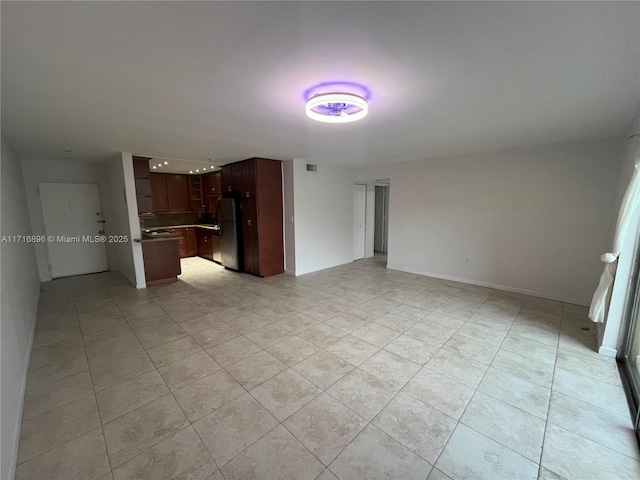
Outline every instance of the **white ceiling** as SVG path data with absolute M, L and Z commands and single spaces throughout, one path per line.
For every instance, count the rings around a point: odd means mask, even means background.
M 21 156 L 99 160 L 122 150 L 143 156 L 204 161 L 212 157 L 223 163 L 256 156 L 284 159 L 298 158 L 354 165 L 368 165 L 619 136 L 632 120 L 640 98 L 640 2 L 402 2 L 2 2 L 1 46 L 2 132 Z M 353 124 L 323 124 L 307 119 L 304 112 L 305 92 L 314 85 L 331 81 L 355 82 L 371 91 L 369 117 Z

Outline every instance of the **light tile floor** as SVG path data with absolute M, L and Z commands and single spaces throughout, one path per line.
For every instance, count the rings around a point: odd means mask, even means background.
M 199 258 L 183 259 L 183 275 L 178 283 L 136 291 L 117 272 L 64 279 L 43 284 L 35 340 L 30 363 L 17 470 L 17 479 L 217 479 L 337 479 L 345 480 L 402 479 L 640 479 L 640 459 L 615 361 L 595 353 L 595 333 L 583 307 L 385 269 L 382 256 L 296 278 L 285 275 L 265 279 L 234 273 Z

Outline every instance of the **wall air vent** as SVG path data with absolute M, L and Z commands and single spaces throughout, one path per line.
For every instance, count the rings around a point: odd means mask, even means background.
M 317 165 L 315 164 L 307 164 L 306 167 L 307 171 L 312 172 L 317 172 Z

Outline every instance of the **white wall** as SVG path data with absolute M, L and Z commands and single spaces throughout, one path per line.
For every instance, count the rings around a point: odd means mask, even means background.
M 34 235 L 44 235 L 43 216 L 36 185 L 40 182 L 91 183 L 98 184 L 103 215 L 106 222 L 105 227 L 108 235 L 112 235 L 112 219 L 111 204 L 109 196 L 109 177 L 106 163 L 94 163 L 75 161 L 63 161 L 36 159 L 22 159 L 21 163 L 24 177 L 24 185 L 31 224 Z M 39 275 L 42 282 L 51 280 L 48 267 L 48 254 L 45 244 L 40 243 L 35 245 L 38 264 Z M 116 270 L 115 250 L 113 244 L 106 244 L 109 269 Z
M 141 238 L 141 232 L 138 214 L 133 166 L 132 153 L 122 152 L 120 158 L 120 163 L 119 167 L 114 167 L 114 175 L 120 176 L 118 170 L 122 171 L 122 183 L 118 185 L 123 187 L 126 200 L 126 208 L 129 236 L 129 240 Z M 132 241 L 129 245 L 131 249 L 131 258 L 125 255 L 119 258 L 121 268 L 130 274 L 133 269 L 136 288 L 146 288 L 144 265 L 141 243 Z M 123 193 L 121 188 L 118 188 L 113 191 L 114 196 L 118 192 Z M 123 261 L 128 262 L 126 266 L 121 264 Z M 124 209 L 121 209 L 121 215 L 124 215 Z
M 284 227 L 284 242 L 285 264 L 285 272 L 291 274 L 295 274 L 295 225 L 294 182 L 293 173 L 294 165 L 293 160 L 287 160 L 282 162 L 283 180 L 283 205 Z
M 116 270 L 123 274 L 133 285 L 136 285 L 136 278 L 129 222 L 129 216 L 125 188 L 122 157 L 119 153 L 116 157 L 108 161 L 108 174 L 109 182 L 108 199 L 112 213 L 109 232 L 110 235 L 122 236 L 126 236 L 130 239 L 128 243 L 116 243 L 112 245 L 113 249 L 113 261 L 112 270 Z
M 637 209 L 632 220 L 632 226 L 627 233 L 619 256 L 615 281 L 608 313 L 599 352 L 605 355 L 615 357 L 621 342 L 620 335 L 628 298 L 627 294 L 633 267 L 633 262 L 640 231 L 640 209 Z M 614 218 L 616 223 L 619 208 L 622 198 L 629 184 L 633 171 L 634 164 L 640 160 L 640 136 L 626 139 L 629 135 L 640 133 L 640 113 L 628 128 L 623 141 L 623 159 L 620 171 Z M 612 235 L 609 244 L 604 251 L 611 251 Z M 615 228 L 615 223 L 611 227 L 611 233 Z
M 353 235 L 352 231 L 353 209 L 353 197 L 352 190 L 354 169 L 328 163 L 317 163 L 317 172 L 306 172 L 306 160 L 294 159 L 293 164 L 295 224 L 295 274 L 299 275 L 351 262 L 353 251 Z
M 34 244 L 21 242 L 17 243 L 2 242 L 0 249 L 0 292 L 1 368 L 1 426 L 0 449 L 1 462 L 0 479 L 12 479 L 14 474 L 27 371 L 33 338 L 39 294 L 39 282 Z M 1 209 L 0 236 L 32 235 L 22 175 L 19 160 L 1 137 Z
M 560 145 L 479 155 L 419 161 L 359 169 L 355 179 L 365 181 L 389 177 L 390 185 L 388 268 L 491 286 L 564 301 L 587 305 L 597 284 L 601 268 L 599 257 L 608 247 L 618 182 L 620 143 L 615 140 Z

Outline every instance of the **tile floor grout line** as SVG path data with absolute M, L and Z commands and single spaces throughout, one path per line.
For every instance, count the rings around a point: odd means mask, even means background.
M 551 379 L 551 383 L 549 387 L 550 392 L 549 397 L 547 404 L 547 411 L 542 439 L 542 442 L 540 450 L 540 460 L 538 464 L 538 477 L 539 477 L 543 468 L 543 462 L 544 446 L 546 441 L 548 424 L 549 424 L 549 416 L 551 408 L 551 401 L 553 393 L 553 385 L 555 378 L 555 372 L 556 368 L 559 349 L 560 339 L 560 332 L 556 342 L 556 353 L 554 357 L 553 368 Z
M 482 381 L 486 375 L 493 362 L 495 359 L 495 355 L 497 355 L 497 353 L 502 347 L 504 343 L 506 337 L 511 331 L 513 327 L 516 322 L 515 319 L 517 319 L 518 315 L 517 313 L 516 316 L 514 320 L 512 320 L 507 331 L 500 344 L 497 348 L 495 353 L 493 355 L 491 362 L 488 366 L 483 364 L 483 365 L 487 367 L 484 372 L 482 378 L 478 384 L 474 389 L 474 395 L 479 391 L 478 386 Z M 421 365 L 419 370 L 406 382 L 404 384 L 402 388 L 398 389 L 394 396 L 383 406 L 382 407 L 376 416 L 374 416 L 372 420 L 367 422 L 367 423 L 363 429 L 365 428 L 372 423 L 380 412 L 386 408 L 389 403 L 390 402 L 395 398 L 396 398 L 399 392 L 403 390 L 401 389 L 408 384 L 415 376 L 415 375 L 423 369 L 424 369 L 427 364 L 428 364 L 429 360 L 426 361 L 425 364 Z M 352 372 L 356 369 L 358 369 L 363 370 L 359 367 L 361 367 L 363 363 L 364 363 L 373 356 L 377 354 L 382 350 L 385 350 L 386 348 L 391 342 L 387 342 L 383 347 L 377 347 L 379 348 L 375 352 L 370 355 L 356 366 L 352 368 L 349 372 L 344 375 L 330 386 L 326 389 L 331 388 L 331 386 L 338 382 L 347 375 L 351 372 Z M 449 342 L 453 336 L 457 334 L 458 331 L 462 326 L 463 325 L 469 321 L 468 317 L 465 323 L 464 323 L 457 328 L 448 338 L 445 342 L 440 344 L 438 348 L 433 355 L 430 356 L 430 360 L 436 354 L 442 350 L 447 350 L 445 347 L 448 341 Z M 388 293 L 391 288 L 386 290 L 383 288 L 384 289 L 379 289 L 375 291 L 375 293 L 372 292 L 373 297 L 368 300 L 358 302 L 357 306 L 358 305 L 368 302 L 370 300 L 372 300 L 381 297 L 387 293 Z M 350 281 L 355 278 L 353 277 L 357 274 L 349 274 L 345 273 L 343 277 L 342 271 L 346 272 L 346 270 L 342 269 L 344 270 L 340 270 L 335 274 L 335 278 L 340 279 L 341 276 L 348 281 Z M 440 284 L 437 283 L 435 284 L 423 289 L 411 298 L 414 298 L 418 296 L 432 288 L 439 286 Z M 359 268 L 358 271 L 360 273 L 368 273 L 369 271 L 373 272 L 372 268 L 368 266 L 367 266 L 363 268 Z M 260 295 L 260 294 L 263 290 L 258 291 L 257 282 L 255 282 L 250 285 L 249 284 L 249 289 L 256 288 L 256 292 L 259 292 L 256 294 Z M 555 369 L 557 361 L 558 356 L 558 352 L 560 351 L 559 345 L 557 348 L 556 346 L 556 354 L 554 360 L 554 368 L 553 372 L 555 373 Z M 278 286 L 278 287 L 282 285 L 283 290 L 287 287 L 283 284 L 279 284 L 275 285 L 276 284 L 272 285 L 265 285 L 265 287 L 271 287 Z M 201 345 L 196 342 L 202 350 L 204 350 L 209 356 L 213 358 L 210 352 L 209 352 Z M 413 325 L 421 321 L 425 318 L 431 313 L 434 311 L 430 309 L 430 313 L 429 313 L 424 317 L 416 321 Z M 266 325 L 272 325 L 277 323 L 277 320 L 268 319 L 269 321 L 270 322 Z M 142 345 L 143 350 L 144 350 L 146 355 L 148 356 L 147 348 L 143 346 L 139 340 L 136 333 L 136 338 L 138 338 L 138 342 Z M 467 356 L 463 354 L 459 354 L 456 352 L 451 352 L 458 355 L 461 357 L 474 359 L 472 358 L 474 357 L 467 357 Z M 375 323 L 376 318 L 369 320 L 366 321 L 366 325 L 367 324 Z M 292 366 L 285 364 L 286 368 L 287 369 L 283 371 L 291 370 L 294 371 L 296 370 L 293 370 Z M 330 354 L 332 354 L 326 350 L 330 345 L 322 348 L 318 351 L 324 351 Z M 243 389 L 250 394 L 252 398 L 253 398 L 260 403 L 247 389 L 243 386 Z M 520 310 L 521 310 L 527 305 L 526 300 L 521 304 Z M 396 339 L 399 335 L 404 335 L 406 331 L 406 330 L 399 332 L 397 336 L 396 335 Z M 340 338 L 343 338 L 348 335 L 351 335 L 352 332 L 347 332 Z M 412 450 L 401 442 L 399 442 L 400 444 L 401 445 L 413 452 L 413 450 Z M 355 307 L 354 303 L 350 305 L 349 309 L 342 311 L 347 311 Z M 561 331 L 559 336 L 558 337 L 556 345 L 558 345 L 560 340 L 560 337 L 562 333 L 562 331 Z M 271 346 L 276 345 L 284 341 L 286 339 L 281 339 L 281 340 L 277 342 Z M 92 385 L 93 383 L 93 378 L 89 365 L 89 373 L 91 377 L 92 381 Z M 159 373 L 158 368 L 155 364 L 153 364 L 153 368 Z M 272 379 L 275 376 L 272 376 L 260 384 L 264 383 Z M 407 285 L 411 283 L 411 280 L 407 280 L 403 282 Z M 261 351 L 265 351 L 266 353 L 266 348 L 264 348 L 260 347 L 260 351 L 255 353 L 259 353 Z M 171 317 L 173 321 L 181 327 L 180 322 L 178 322 L 174 319 Z M 237 284 L 233 287 L 235 288 L 245 288 Z M 292 334 L 287 338 L 291 338 L 291 336 L 293 336 L 297 335 L 297 334 L 293 332 L 289 332 Z M 84 344 L 84 339 L 83 341 L 83 345 L 85 349 L 85 355 L 87 355 L 86 348 L 86 344 Z M 446 446 L 447 443 L 449 442 L 450 438 L 449 438 L 443 447 L 443 451 Z M 131 329 L 132 330 L 133 330 L 130 325 L 128 321 L 128 319 L 124 318 Z M 553 386 L 554 378 L 555 374 L 552 374 L 552 384 Z M 277 422 L 284 427 L 283 422 L 281 422 L 276 419 Z M 189 332 L 186 332 L 186 335 L 191 336 L 191 338 L 195 341 Z M 323 301 L 329 302 L 332 300 L 328 299 L 326 300 L 321 301 L 323 302 L 318 302 L 320 303 L 325 302 Z M 323 319 L 323 321 L 317 323 L 323 323 L 327 321 L 329 319 Z M 499 291 L 494 290 L 493 291 L 490 296 L 495 294 L 495 293 Z M 246 335 L 239 332 L 236 332 L 241 336 L 245 336 Z M 95 391 L 95 385 L 93 385 L 94 391 L 94 395 L 98 395 Z M 334 458 L 334 459 L 339 457 L 342 453 L 342 451 Z M 374 375 L 372 375 L 382 381 L 384 383 L 388 383 L 381 379 L 380 379 Z M 442 305 L 446 304 L 448 300 L 444 302 L 439 303 Z M 537 340 L 532 340 L 525 337 L 523 337 L 527 340 L 530 340 L 535 342 Z M 595 380 L 594 378 L 590 377 L 585 377 L 591 380 Z M 154 302 L 154 298 L 160 298 L 158 297 L 154 297 L 150 299 Z M 221 369 L 225 370 L 226 373 L 226 369 L 220 365 Z M 230 325 L 223 321 L 226 325 L 232 328 Z M 351 411 L 351 409 L 345 405 L 343 403 L 343 405 Z M 360 430 L 356 436 L 356 437 L 360 434 L 362 430 Z M 404 305 L 404 302 L 399 302 L 400 305 Z M 173 396 L 173 392 L 169 389 L 168 390 Z M 457 420 L 456 426 L 460 423 L 462 422 L 458 421 Z M 303 330 L 310 328 L 311 326 L 304 328 Z M 166 382 L 163 377 L 163 381 L 166 386 Z M 322 389 L 320 390 L 326 393 L 326 390 Z M 468 406 L 468 402 L 465 408 L 465 412 Z M 329 288 L 329 284 L 327 283 L 326 287 Z M 574 353 L 572 352 L 567 352 L 572 355 Z M 200 377 L 196 379 L 192 381 L 197 381 Z M 548 410 L 547 412 L 547 422 L 548 420 Z M 403 283 L 398 283 L 398 285 L 402 285 Z M 449 297 L 449 299 L 454 298 L 456 297 Z M 347 446 L 351 444 L 351 442 L 347 444 Z M 539 463 L 539 470 L 541 468 Z M 412 276 L 412 280 L 415 279 Z M 255 309 L 251 311 L 255 312 Z M 254 329 L 250 331 L 253 331 L 257 329 Z M 300 361 L 304 361 L 306 359 L 304 359 Z M 412 360 L 406 359 L 404 359 L 410 361 Z M 508 372 L 507 372 L 507 374 L 512 374 Z M 284 422 L 287 419 L 283 419 Z M 396 387 L 391 386 L 395 389 Z M 321 473 L 318 475 L 322 475 L 322 472 Z M 178 293 L 177 289 L 173 289 L 177 291 Z M 338 315 L 340 314 L 336 314 L 334 316 Z M 581 353 L 577 352 L 575 352 L 579 354 Z M 340 401 L 336 399 L 336 401 L 338 401 L 339 402 Z M 418 398 L 417 400 L 421 402 Z M 296 412 L 300 410 L 299 408 Z M 546 435 L 546 430 L 545 432 L 545 437 Z M 306 448 L 304 444 L 302 445 Z M 206 309 L 205 307 L 205 310 L 210 311 Z M 306 405 L 310 402 L 308 402 L 305 405 Z M 462 291 L 464 290 L 460 290 L 458 291 Z M 268 298 L 270 297 L 266 297 L 264 298 Z M 135 330 L 133 333 L 135 334 Z M 331 343 L 335 343 L 335 341 Z M 348 362 L 346 363 L 350 363 L 352 362 Z M 313 399 L 309 401 L 313 401 Z M 387 436 L 386 432 L 384 432 Z M 418 455 L 421 459 L 420 455 Z M 380 315 L 384 315 L 384 312 L 383 314 Z M 316 397 L 313 398 L 317 398 L 317 395 Z M 181 405 L 180 408 L 182 409 Z M 209 413 L 213 413 L 213 410 L 212 412 Z M 500 371 L 499 368 L 498 371 Z M 254 386 L 257 387 L 257 386 L 258 385 Z M 304 406 L 303 407 L 300 408 L 304 408 Z M 202 441 L 201 438 L 200 441 Z M 320 277 L 323 278 L 325 277 Z M 477 307 L 476 310 L 477 312 Z M 208 312 L 211 313 L 213 312 Z M 328 317 L 331 318 L 333 317 Z M 265 327 L 260 327 L 263 328 Z M 245 332 L 248 333 L 250 332 Z M 249 337 L 244 337 L 247 338 Z M 167 343 L 169 342 L 164 342 Z M 223 343 L 225 342 L 220 342 Z M 510 349 L 505 349 L 508 350 Z M 242 360 L 237 360 L 240 361 Z M 278 372 L 281 373 L 283 372 Z M 529 380 L 524 380 L 527 381 Z M 174 398 L 175 400 L 175 395 Z M 550 403 L 550 398 L 549 401 Z M 183 413 L 184 415 L 184 410 Z M 463 414 L 464 416 L 464 411 Z M 185 416 L 186 418 L 186 413 Z M 188 421 L 188 416 L 187 419 Z M 389 437 L 392 438 L 394 437 Z M 436 461 L 437 463 L 437 458 Z M 434 464 L 435 466 L 435 461 Z
M 110 471 L 112 471 L 112 465 L 111 461 L 104 431 L 104 424 L 102 420 L 102 417 L 97 399 L 97 393 L 95 388 L 95 384 L 93 378 L 93 374 L 91 370 L 91 365 L 89 361 L 89 357 L 84 337 L 84 332 L 82 329 L 78 315 L 78 321 L 81 332 L 82 343 L 87 363 L 87 369 L 89 373 L 91 383 L 97 412 L 100 423 L 100 427 L 102 435 L 102 439 L 105 450 L 106 456 Z M 76 308 L 76 312 L 79 314 L 77 307 L 77 304 L 74 298 L 74 304 Z M 112 298 L 111 294 L 109 298 Z
M 84 340 L 82 340 L 84 353 L 87 360 L 87 370 L 63 377 L 62 379 L 88 371 L 92 385 L 93 393 L 84 396 L 56 407 L 26 420 L 27 421 L 34 420 L 41 416 L 52 412 L 58 409 L 89 397 L 93 396 L 95 401 L 96 409 L 100 422 L 100 426 L 84 432 L 61 443 L 55 445 L 43 451 L 37 455 L 21 462 L 17 462 L 16 465 L 22 465 L 51 451 L 57 448 L 67 444 L 99 428 L 102 434 L 103 439 L 104 441 L 104 433 L 101 420 L 94 387 L 93 382 L 89 368 L 88 360 L 86 352 L 86 348 L 84 344 Z M 56 380 L 45 385 L 48 385 L 60 380 Z M 105 452 L 106 450 L 106 442 L 105 444 Z M 75 306 L 75 299 L 74 301 L 74 308 Z
M 506 448 L 513 453 L 518 455 L 527 460 L 531 461 L 530 459 L 506 446 L 482 433 L 471 427 L 462 422 L 462 419 L 468 408 L 471 402 L 475 396 L 478 391 L 478 387 L 482 382 L 487 373 L 491 367 L 491 363 L 485 371 L 477 385 L 474 389 L 474 393 L 473 394 L 465 406 L 462 413 L 457 421 L 456 425 L 449 436 L 436 460 L 434 463 L 434 469 L 437 462 L 444 451 L 451 438 L 454 432 L 460 424 L 464 425 L 464 426 L 473 430 L 477 433 L 494 442 Z M 492 363 L 503 344 L 505 339 L 513 324 L 518 314 L 523 308 L 524 302 L 520 308 L 511 322 L 509 328 L 503 337 L 492 359 Z M 534 462 L 539 466 L 539 462 Z
M 143 451 L 131 458 L 134 458 L 149 450 L 151 448 L 168 439 L 173 437 L 174 435 L 188 426 L 192 426 L 187 416 L 180 405 L 175 398 L 171 390 L 165 380 L 160 373 L 157 366 L 151 361 L 151 357 L 149 356 L 147 348 L 143 345 L 139 338 L 137 334 L 122 311 L 121 312 L 126 322 L 136 338 L 141 347 L 151 362 L 156 372 L 160 378 L 167 389 L 169 393 L 160 396 L 142 405 L 113 419 L 107 423 L 111 423 L 120 418 L 133 412 L 145 407 L 154 402 L 166 396 L 171 395 L 174 401 L 180 409 L 187 423 L 185 427 L 173 432 L 170 436 L 159 441 L 146 446 Z M 121 467 L 132 459 L 128 459 L 116 467 L 117 468 Z M 140 376 L 151 372 L 146 372 L 136 376 L 131 379 L 139 378 Z M 111 466 L 111 456 L 107 454 L 109 462 Z M 152 300 L 156 305 L 158 304 Z M 106 442 L 106 436 L 105 438 L 105 444 Z M 114 470 L 112 467 L 112 472 Z
M 340 456 L 340 455 L 357 437 L 367 426 L 371 425 L 376 428 L 413 453 L 432 466 L 432 468 L 435 468 L 435 462 L 432 464 L 417 453 L 412 449 L 400 441 L 392 437 L 374 424 L 372 423 L 383 410 L 397 397 L 399 393 L 403 392 L 404 393 L 402 389 L 423 369 L 421 368 L 404 384 L 402 388 L 398 389 L 394 386 L 380 379 L 374 375 L 373 376 L 379 380 L 397 390 L 397 391 L 381 408 L 371 420 L 369 420 L 365 417 L 356 412 L 337 398 L 332 395 L 328 392 L 329 388 L 330 388 L 356 369 L 360 367 L 356 365 L 356 367 L 328 387 L 325 391 L 325 393 L 351 411 L 365 420 L 367 423 L 345 447 L 333 458 L 331 463 Z M 432 408 L 436 410 L 435 408 L 425 404 L 427 407 Z M 416 400 L 424 404 L 425 403 L 416 398 Z M 383 346 L 380 350 L 384 350 Z M 329 469 L 329 466 L 325 467 Z M 392 342 L 388 342 L 387 345 L 390 343 Z M 439 412 L 445 414 L 443 412 Z
M 218 472 L 226 479 L 226 476 L 222 473 L 221 468 L 217 463 L 213 457 L 213 456 L 206 442 L 204 442 L 201 436 L 193 425 L 198 421 L 220 409 L 236 400 L 241 396 L 245 394 L 242 394 L 226 403 L 220 407 L 210 412 L 209 412 L 196 420 L 192 422 L 186 414 L 186 413 L 183 408 L 180 404 L 175 397 L 174 393 L 169 387 L 164 378 L 160 373 L 157 366 L 154 363 L 154 367 L 162 380 L 173 399 L 180 409 L 186 420 L 188 425 L 183 428 L 191 427 L 191 428 L 195 433 L 201 443 L 207 451 L 208 454 L 211 460 L 216 467 Z M 195 340 L 189 333 L 185 331 L 186 335 L 192 338 L 193 341 L 210 357 L 215 361 L 213 358 L 206 349 Z M 144 451 L 140 452 L 140 454 L 144 453 L 151 448 L 161 442 L 158 442 L 145 448 Z M 235 378 L 229 374 L 224 367 L 217 362 L 216 362 L 221 368 L 223 370 L 235 380 Z M 190 382 L 187 383 L 190 384 L 199 380 L 207 376 L 206 374 L 204 377 L 200 377 Z M 189 357 L 183 357 L 185 358 L 175 360 L 174 362 L 170 362 L 164 365 L 166 365 L 182 360 Z M 148 352 L 142 343 L 140 342 L 141 345 L 147 355 L 148 356 L 149 356 Z M 249 393 L 247 389 L 242 385 L 238 383 L 245 391 L 245 393 Z M 174 432 L 171 436 L 166 438 L 171 438 L 178 432 Z M 215 374 L 214 373 L 216 372 L 211 372 L 209 375 Z M 164 344 L 161 345 L 165 345 L 167 343 L 171 343 L 171 341 Z M 180 388 L 181 388 L 187 385 L 182 385 Z M 172 319 L 175 323 L 179 323 L 177 322 L 176 322 Z M 220 319 L 223 323 L 224 323 L 224 321 Z M 157 305 L 155 301 L 153 302 Z M 180 431 L 184 429 L 180 429 L 179 431 Z M 229 327 L 232 328 L 234 327 Z M 134 333 L 135 335 L 135 330 Z M 223 343 L 225 342 L 220 342 Z M 147 405 L 149 404 L 144 404 Z

